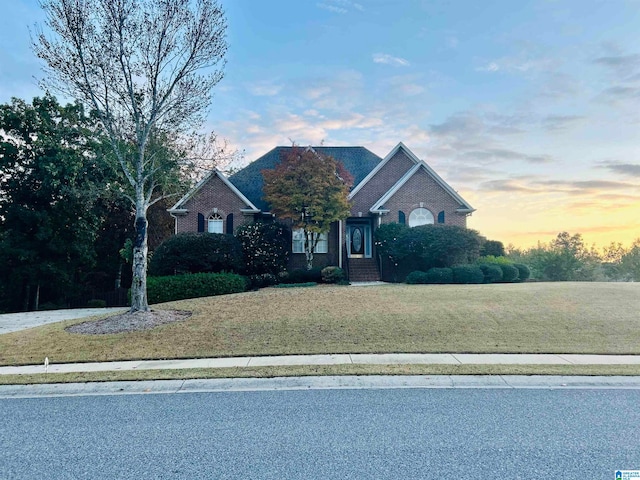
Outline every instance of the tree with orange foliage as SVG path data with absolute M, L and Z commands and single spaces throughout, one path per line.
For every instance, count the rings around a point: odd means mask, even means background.
M 264 199 L 271 206 L 271 210 L 278 218 L 290 220 L 294 229 L 298 228 L 304 230 L 304 250 L 307 262 L 307 268 L 311 269 L 313 265 L 313 257 L 321 234 L 329 232 L 332 223 L 347 218 L 351 212 L 348 200 L 349 189 L 353 183 L 353 178 L 340 162 L 331 157 L 321 155 L 310 147 L 305 149 L 295 146 L 285 153 L 281 161 L 274 170 L 263 170 L 264 183 Z

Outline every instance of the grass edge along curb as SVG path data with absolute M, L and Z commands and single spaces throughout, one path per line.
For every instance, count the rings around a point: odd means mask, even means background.
M 569 376 L 640 376 L 640 365 L 532 365 L 510 364 L 489 365 L 485 364 L 451 365 L 426 364 L 352 365 L 314 365 L 292 366 L 249 367 L 147 370 L 35 374 L 19 375 L 0 375 L 0 385 L 20 385 L 131 381 L 177 380 L 228 378 L 258 378 L 359 375 L 363 376 L 378 375 L 468 375 L 472 376 L 487 375 L 546 375 Z

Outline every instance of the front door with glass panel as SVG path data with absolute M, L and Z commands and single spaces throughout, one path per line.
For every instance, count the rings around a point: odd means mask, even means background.
M 364 226 L 351 226 L 350 252 L 352 257 L 364 257 Z
M 367 223 L 356 223 L 354 224 L 348 224 L 347 229 L 347 233 L 348 237 L 347 240 L 348 254 L 350 258 L 371 258 L 371 226 Z

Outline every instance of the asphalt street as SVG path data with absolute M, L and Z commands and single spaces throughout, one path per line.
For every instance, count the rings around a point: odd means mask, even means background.
M 57 479 L 136 478 L 177 479 L 493 479 L 613 479 L 615 470 L 640 468 L 640 390 L 634 389 L 365 389 L 220 392 L 145 395 L 141 394 L 0 399 L 0 479 L 53 478 Z

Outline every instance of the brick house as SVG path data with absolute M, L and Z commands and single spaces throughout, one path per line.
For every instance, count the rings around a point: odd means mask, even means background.
M 319 154 L 334 157 L 354 176 L 354 186 L 349 195 L 352 215 L 340 222 L 335 222 L 330 231 L 321 237 L 314 255 L 314 266 L 337 265 L 348 270 L 350 280 L 378 280 L 380 275 L 373 237 L 374 230 L 382 224 L 396 222 L 413 226 L 438 223 L 466 227 L 466 217 L 475 210 L 434 171 L 423 161 L 417 158 L 403 143 L 399 143 L 385 158 L 381 158 L 363 147 L 310 147 Z M 262 170 L 274 168 L 280 161 L 282 155 L 293 147 L 277 147 L 228 178 L 218 170 L 212 171 L 168 211 L 175 219 L 175 232 L 233 233 L 239 225 L 259 220 L 271 221 L 273 217 L 262 197 Z M 306 264 L 302 241 L 299 232 L 294 231 L 291 240 L 292 250 L 290 268 L 303 268 Z

